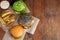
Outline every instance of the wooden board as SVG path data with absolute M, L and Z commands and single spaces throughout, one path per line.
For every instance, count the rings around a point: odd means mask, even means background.
M 33 16 L 40 18 L 41 20 L 34 35 L 33 36 L 29 34 L 26 34 L 26 36 L 24 40 L 60 40 L 60 0 L 25 0 L 28 6 L 32 12 L 31 12 Z
M 27 33 L 24 39 L 25 40 L 60 40 L 60 0 L 24 0 L 31 12 L 29 13 L 36 17 L 40 19 L 41 19 L 41 20 L 34 35 L 29 34 Z M 3 10 L 2 9 L 2 11 L 3 11 Z M 1 13 L 1 12 L 0 11 L 0 13 Z
M 1 27 L 0 30 L 0 40 L 2 40 L 3 36 L 4 36 L 5 32 Z

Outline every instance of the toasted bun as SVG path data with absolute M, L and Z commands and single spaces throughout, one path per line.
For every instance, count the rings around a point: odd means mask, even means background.
M 17 22 L 21 25 L 23 25 L 25 29 L 28 29 L 33 25 L 34 21 L 34 17 L 28 13 L 24 14 L 21 14 L 21 15 L 18 21 L 20 22 Z
M 19 38 L 19 37 L 23 36 L 24 32 L 24 30 L 22 26 L 18 25 L 16 26 L 15 26 L 12 28 L 10 30 L 11 35 L 15 38 Z

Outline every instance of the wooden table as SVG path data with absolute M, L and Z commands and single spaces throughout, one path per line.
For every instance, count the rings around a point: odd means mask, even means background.
M 31 12 L 32 15 L 40 19 L 42 21 L 40 21 L 36 31 L 34 35 L 29 34 L 27 33 L 24 39 L 25 40 L 60 40 L 60 0 L 24 0 L 26 3 Z M 3 33 L 3 32 L 2 31 L 2 33 Z M 1 36 L 1 35 L 0 34 L 0 36 Z M 1 39 L 1 38 L 0 37 L 0 39 Z

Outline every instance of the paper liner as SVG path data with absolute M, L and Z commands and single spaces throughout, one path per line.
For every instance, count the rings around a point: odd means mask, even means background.
M 36 29 L 39 22 L 39 19 L 38 18 L 34 18 L 34 23 L 30 29 L 25 29 L 24 33 L 21 39 L 22 40 L 24 39 L 26 32 L 27 32 L 33 35 Z M 14 40 L 14 38 L 10 35 L 9 31 L 5 28 L 3 28 L 6 32 L 3 38 L 3 40 Z

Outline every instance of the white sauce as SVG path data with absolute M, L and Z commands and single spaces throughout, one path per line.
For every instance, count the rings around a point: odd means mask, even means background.
M 10 5 L 8 1 L 1 1 L 1 4 L 0 5 L 2 9 L 7 9 L 9 6 Z

